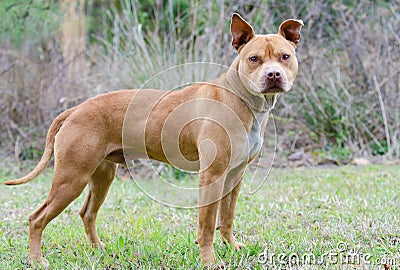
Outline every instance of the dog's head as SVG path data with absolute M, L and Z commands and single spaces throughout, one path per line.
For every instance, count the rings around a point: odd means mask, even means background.
M 239 60 L 238 65 L 239 77 L 244 87 L 254 95 L 264 95 L 280 93 L 289 91 L 297 74 L 298 66 L 295 50 L 300 39 L 300 30 L 304 23 L 300 20 L 294 20 L 292 19 L 284 21 L 280 26 L 277 34 L 255 35 L 252 26 L 235 13 L 232 17 L 231 26 L 231 32 L 233 37 L 232 44 L 239 53 Z

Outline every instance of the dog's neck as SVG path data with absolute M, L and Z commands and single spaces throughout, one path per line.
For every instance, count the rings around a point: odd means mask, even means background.
M 226 74 L 226 80 L 230 90 L 239 96 L 254 113 L 263 113 L 271 111 L 274 107 L 277 100 L 279 94 L 259 95 L 253 95 L 250 90 L 245 87 L 240 79 L 238 72 L 239 67 L 239 56 L 237 56 L 230 67 Z

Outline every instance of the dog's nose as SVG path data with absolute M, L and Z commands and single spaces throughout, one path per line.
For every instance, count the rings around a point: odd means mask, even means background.
M 279 71 L 273 70 L 275 71 L 271 71 L 267 72 L 266 77 L 271 80 L 279 80 L 281 77 L 281 73 Z

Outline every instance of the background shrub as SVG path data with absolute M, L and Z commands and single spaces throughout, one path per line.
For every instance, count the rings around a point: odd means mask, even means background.
M 150 0 L 142 1 L 117 0 L 113 1 L 72 1 L 84 12 L 77 15 L 81 31 L 69 36 L 78 40 L 75 44 L 84 44 L 84 51 L 78 49 L 66 60 L 64 40 L 68 33 L 65 27 L 66 8 L 57 1 L 32 0 L 18 3 L 8 0 L 0 2 L 0 93 L 1 118 L 0 123 L 1 153 L 8 156 L 13 155 L 20 158 L 37 158 L 37 151 L 42 149 L 47 128 L 55 115 L 61 111 L 78 103 L 90 96 L 115 89 L 140 87 L 149 77 L 164 69 L 182 63 L 205 61 L 229 65 L 237 53 L 230 45 L 229 20 L 232 12 L 238 12 L 252 24 L 258 33 L 275 32 L 281 21 L 288 18 L 301 18 L 305 23 L 298 52 L 300 69 L 293 91 L 280 98 L 275 113 L 279 135 L 278 151 L 284 156 L 300 150 L 313 156 L 328 153 L 347 163 L 354 156 L 383 156 L 387 158 L 399 158 L 400 105 L 400 10 L 399 5 L 392 1 L 317 1 L 313 0 L 287 1 L 242 1 L 221 3 L 217 1 Z

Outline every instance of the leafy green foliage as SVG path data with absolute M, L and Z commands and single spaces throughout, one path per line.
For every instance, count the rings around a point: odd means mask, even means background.
M 327 1 L 303 0 L 247 2 L 195 1 L 174 0 L 170 1 L 97 0 L 85 2 L 86 17 L 89 39 L 87 48 L 89 67 L 85 78 L 69 81 L 63 73 L 68 65 L 60 54 L 59 32 L 63 14 L 60 14 L 60 1 L 50 0 L 35 0 L 21 1 L 1 0 L 0 5 L 0 42 L 2 46 L 0 72 L 1 79 L 0 90 L 6 94 L 1 96 L 2 112 L 18 126 L 31 130 L 36 128 L 40 134 L 38 140 L 44 141 L 47 124 L 60 108 L 58 103 L 49 108 L 48 99 L 73 100 L 67 107 L 77 104 L 76 100 L 114 89 L 138 87 L 160 71 L 179 64 L 193 62 L 209 62 L 230 65 L 237 52 L 230 46 L 229 19 L 233 12 L 238 12 L 253 25 L 257 33 L 274 33 L 282 20 L 289 18 L 301 18 L 305 23 L 302 32 L 302 38 L 297 51 L 300 69 L 291 92 L 281 96 L 275 114 L 294 123 L 281 128 L 280 136 L 286 138 L 289 132 L 295 132 L 295 147 L 313 150 L 348 149 L 355 155 L 384 155 L 391 157 L 400 157 L 399 122 L 399 84 L 398 67 L 392 63 L 400 62 L 400 47 L 398 43 L 400 28 L 400 6 L 392 1 Z M 4 120 L 0 127 L 1 146 L 8 151 L 13 151 L 17 132 Z M 22 138 L 21 147 L 29 148 L 37 143 L 30 133 L 28 138 Z M 81 89 L 78 99 L 72 89 Z M 27 100 L 37 105 L 26 106 Z M 27 121 L 28 116 L 36 121 Z
M 163 178 L 168 179 L 182 180 L 188 177 L 188 173 L 184 171 L 178 169 L 168 164 L 166 164 L 165 167 L 165 171 L 162 176 Z
M 371 147 L 372 151 L 372 153 L 374 156 L 379 155 L 383 155 L 387 153 L 388 152 L 388 148 L 387 143 L 386 141 L 380 141 L 376 142 L 373 142 L 370 147 Z
M 24 149 L 24 150 L 21 154 L 20 158 L 23 160 L 35 160 L 39 159 L 42 155 L 43 154 L 43 150 L 41 148 L 40 150 L 32 147 Z
M 0 42 L 6 42 L 13 45 L 10 46 L 20 47 L 22 42 L 28 42 L 31 44 L 35 44 L 40 43 L 49 38 L 54 36 L 57 31 L 60 21 L 60 17 L 58 13 L 58 7 L 55 3 L 55 1 L 43 0 L 16 1 L 6 0 L 2 0 L 0 3 Z

